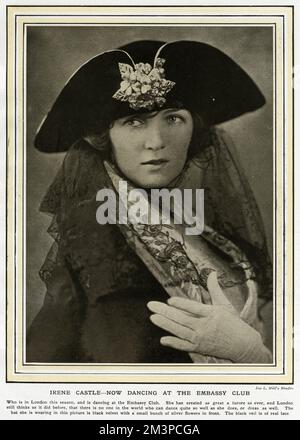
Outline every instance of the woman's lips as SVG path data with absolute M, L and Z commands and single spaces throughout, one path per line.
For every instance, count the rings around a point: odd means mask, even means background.
M 165 163 L 170 162 L 166 159 L 152 159 L 154 160 L 145 161 L 147 162 L 142 162 L 142 165 L 161 165 Z

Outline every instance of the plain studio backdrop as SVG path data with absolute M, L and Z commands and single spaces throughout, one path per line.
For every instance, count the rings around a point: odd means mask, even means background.
M 270 252 L 272 257 L 273 219 L 273 37 L 271 27 L 243 26 L 177 26 L 91 26 L 33 26 L 27 28 L 27 195 L 26 216 L 27 244 L 26 277 L 27 325 L 29 325 L 43 303 L 45 287 L 37 274 L 53 241 L 46 231 L 50 223 L 50 217 L 39 212 L 40 202 L 63 160 L 64 154 L 44 154 L 35 150 L 33 144 L 35 134 L 44 116 L 48 112 L 57 96 L 68 79 L 83 63 L 101 52 L 115 48 L 135 40 L 144 39 L 153 39 L 165 41 L 192 40 L 208 43 L 223 51 L 237 62 L 254 80 L 265 96 L 267 103 L 263 108 L 235 119 L 222 125 L 233 138 L 250 184 L 256 197 L 264 221 Z M 180 58 L 177 63 L 180 69 Z

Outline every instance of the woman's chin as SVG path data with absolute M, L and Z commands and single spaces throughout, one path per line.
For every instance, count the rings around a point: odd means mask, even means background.
M 152 176 L 150 177 L 144 176 L 143 179 L 138 179 L 132 180 L 135 185 L 139 188 L 150 189 L 156 189 L 168 187 L 170 183 L 174 179 L 166 178 L 166 176 Z

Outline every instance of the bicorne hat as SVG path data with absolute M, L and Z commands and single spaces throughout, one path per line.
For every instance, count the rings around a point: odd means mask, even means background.
M 265 101 L 264 97 L 249 75 L 235 62 L 220 50 L 207 44 L 193 41 L 179 41 L 168 43 L 144 40 L 134 42 L 117 49 L 99 54 L 81 66 L 68 81 L 41 125 L 35 139 L 35 145 L 38 150 L 45 152 L 64 152 L 78 139 L 84 136 L 100 133 L 115 119 L 131 114 L 158 110 L 169 107 L 185 108 L 192 112 L 198 112 L 209 126 L 216 125 L 257 109 L 264 105 Z

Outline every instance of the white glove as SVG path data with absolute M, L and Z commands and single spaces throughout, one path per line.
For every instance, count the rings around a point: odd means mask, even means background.
M 241 319 L 222 291 L 218 283 L 216 271 L 211 273 L 206 281 L 213 305 L 206 305 L 189 299 L 178 297 L 172 297 L 168 299 L 168 304 L 152 301 L 147 304 L 148 308 L 155 314 L 149 317 L 155 325 L 175 335 L 161 338 L 161 344 L 183 351 L 220 358 L 230 360 L 235 363 L 272 363 L 272 356 L 270 352 L 264 345 L 260 334 L 253 328 Z

